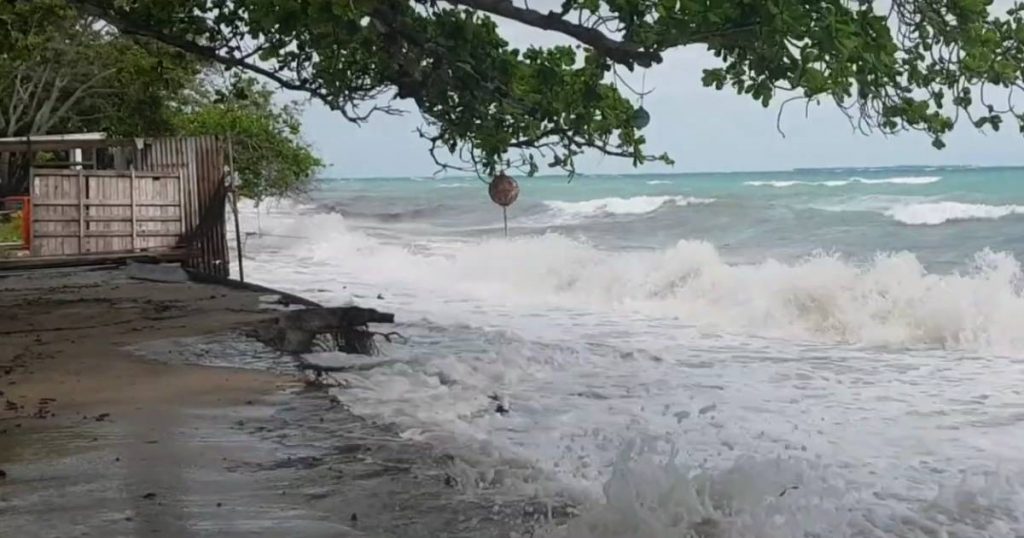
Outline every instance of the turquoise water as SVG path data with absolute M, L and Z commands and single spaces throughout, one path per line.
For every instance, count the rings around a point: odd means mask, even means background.
M 766 255 L 790 259 L 821 250 L 838 252 L 860 260 L 880 251 L 912 250 L 928 266 L 950 270 L 984 247 L 1016 253 L 1024 251 L 1024 237 L 1014 231 L 1024 220 L 1017 213 L 1024 210 L 1024 168 L 893 168 L 862 170 L 816 170 L 722 174 L 578 176 L 570 183 L 564 178 L 541 177 L 521 179 L 521 197 L 509 213 L 512 236 L 556 231 L 615 248 L 664 248 L 683 238 L 709 240 L 733 260 L 755 260 Z M 500 210 L 487 199 L 486 185 L 476 179 L 374 178 L 353 180 L 326 180 L 314 198 L 354 220 L 391 224 L 419 224 L 430 227 L 432 232 L 466 237 L 493 235 L 501 222 Z M 552 202 L 579 203 L 552 209 Z M 672 197 L 695 198 L 677 203 Z
M 360 416 L 383 422 L 453 458 L 449 471 L 468 497 L 570 501 L 579 506 L 580 517 L 546 535 L 578 538 L 713 536 L 719 538 L 901 537 L 1018 538 L 1024 534 L 1024 313 L 1024 169 L 901 168 L 728 174 L 600 176 L 520 179 L 521 197 L 509 212 L 510 238 L 504 238 L 501 214 L 478 179 L 395 178 L 328 180 L 304 203 L 267 204 L 258 220 L 263 233 L 247 239 L 246 277 L 333 305 L 351 301 L 397 313 L 404 344 L 383 344 L 383 356 L 359 360 L 335 395 Z M 257 214 L 250 208 L 243 216 L 245 230 L 256 230 Z M 496 414 L 495 399 L 511 412 Z

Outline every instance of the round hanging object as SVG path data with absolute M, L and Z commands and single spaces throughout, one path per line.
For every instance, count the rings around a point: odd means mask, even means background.
M 489 184 L 489 195 L 493 202 L 503 207 L 511 206 L 517 199 L 519 194 L 519 187 L 516 181 L 502 172 L 495 176 Z
M 635 110 L 632 119 L 634 127 L 638 129 L 642 129 L 646 127 L 650 122 L 650 114 L 641 106 Z

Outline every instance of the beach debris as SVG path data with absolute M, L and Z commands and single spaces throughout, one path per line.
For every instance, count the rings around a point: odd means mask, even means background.
M 149 500 L 155 499 L 158 495 L 154 492 L 149 492 L 142 495 L 143 500 L 144 499 Z
M 251 333 L 253 337 L 269 346 L 286 353 L 308 353 L 313 351 L 316 338 L 322 335 L 329 336 L 338 351 L 348 353 L 369 355 L 375 352 L 374 336 L 379 334 L 368 330 L 369 323 L 394 323 L 394 314 L 354 306 L 336 307 L 310 308 L 285 312 L 254 327 Z M 384 336 L 390 341 L 391 332 Z
M 702 407 L 698 410 L 698 415 L 704 415 L 711 412 L 716 410 L 718 405 L 713 403 Z
M 350 517 L 350 520 L 353 522 L 358 522 L 358 517 L 357 513 L 352 513 Z
M 492 393 L 488 398 L 496 403 L 495 412 L 500 415 L 505 416 L 509 414 L 511 409 L 510 403 L 507 398 L 503 397 L 496 393 Z
M 98 422 L 102 422 L 106 420 L 106 419 L 110 417 L 110 413 L 99 413 L 101 414 L 94 416 L 94 421 Z
M 137 280 L 165 283 L 185 283 L 190 281 L 189 276 L 179 265 L 173 264 L 156 264 L 140 263 L 129 261 L 125 267 L 128 277 Z
M 2 469 L 0 469 L 0 479 L 6 479 L 7 477 L 7 472 Z

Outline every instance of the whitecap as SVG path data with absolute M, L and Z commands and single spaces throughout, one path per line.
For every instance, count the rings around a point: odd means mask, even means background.
M 580 218 L 597 217 L 611 215 L 638 215 L 650 213 L 658 210 L 667 205 L 684 206 L 709 204 L 715 201 L 714 199 L 689 197 L 685 196 L 637 196 L 628 198 L 610 197 L 576 202 L 556 201 L 545 201 L 544 204 L 551 209 L 565 216 Z
M 991 220 L 998 219 L 1011 215 L 1024 214 L 1024 206 L 1016 205 L 993 205 L 947 201 L 904 204 L 887 209 L 884 214 L 899 222 L 910 225 L 937 225 L 954 221 L 977 220 Z
M 876 179 L 867 179 L 859 177 L 852 177 L 846 180 L 808 181 L 789 180 L 767 181 L 748 181 L 743 184 L 748 186 L 784 188 L 796 186 L 835 187 L 839 187 L 854 184 L 868 184 L 866 185 L 881 184 L 923 185 L 934 183 L 941 180 L 941 176 L 901 176 L 895 177 Z

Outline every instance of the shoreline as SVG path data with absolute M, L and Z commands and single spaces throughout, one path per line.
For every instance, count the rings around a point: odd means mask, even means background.
M 123 536 L 158 534 L 177 536 L 521 536 L 549 523 L 546 510 L 531 501 L 504 502 L 466 493 L 449 479 L 450 457 L 429 446 L 403 439 L 389 426 L 367 422 L 331 400 L 326 390 L 307 388 L 288 358 L 262 353 L 238 334 L 241 329 L 279 313 L 260 302 L 261 295 L 277 294 L 292 303 L 307 300 L 256 285 L 230 286 L 197 282 L 160 283 L 131 279 L 124 269 L 101 268 L 0 274 L 0 312 L 6 319 L 0 330 L 0 401 L 0 471 L 0 527 L 18 536 L 80 535 Z

